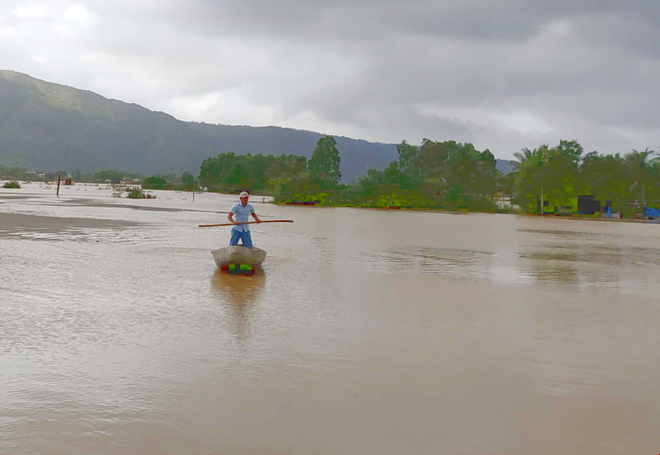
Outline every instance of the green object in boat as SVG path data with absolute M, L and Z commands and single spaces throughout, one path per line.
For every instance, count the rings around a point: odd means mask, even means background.
M 238 264 L 232 263 L 227 265 L 222 269 L 231 272 L 251 272 L 254 270 L 253 266 L 246 264 Z

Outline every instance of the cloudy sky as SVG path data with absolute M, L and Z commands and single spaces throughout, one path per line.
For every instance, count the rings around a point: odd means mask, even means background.
M 282 0 L 269 2 L 252 0 L 0 0 L 0 68 L 20 71 L 48 81 L 69 85 L 171 114 L 180 119 L 227 124 L 283 126 L 375 141 L 420 143 L 422 138 L 471 142 L 479 149 L 489 148 L 499 158 L 511 158 L 515 151 L 565 139 L 578 139 L 588 151 L 611 153 L 647 148 L 658 150 L 660 139 L 660 0 L 435 0 L 431 1 L 345 0 Z

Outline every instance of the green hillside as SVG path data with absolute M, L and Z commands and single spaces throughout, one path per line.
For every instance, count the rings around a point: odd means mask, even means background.
M 197 173 L 203 160 L 223 152 L 275 154 L 295 154 L 310 157 L 318 140 L 323 136 L 319 133 L 275 127 L 226 126 L 184 122 L 164 113 L 151 111 L 140 106 L 106 98 L 91 92 L 42 81 L 14 71 L 0 71 L 0 164 L 47 171 L 79 169 L 84 172 L 112 169 L 151 174 L 187 171 Z M 366 172 L 367 167 L 383 168 L 397 156 L 396 145 L 375 143 L 336 136 L 344 179 L 351 180 Z

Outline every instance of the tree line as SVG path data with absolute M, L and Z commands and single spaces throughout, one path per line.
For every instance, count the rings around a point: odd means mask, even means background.
M 441 207 L 449 209 L 496 210 L 497 206 L 492 199 L 498 188 L 498 183 L 502 175 L 495 167 L 496 161 L 492 153 L 487 150 L 480 152 L 471 144 L 463 144 L 452 141 L 440 142 L 424 140 L 420 146 L 414 146 L 404 142 L 398 145 L 399 159 L 390 163 L 385 170 L 371 169 L 354 184 L 341 183 L 340 158 L 334 137 L 326 136 L 319 140 L 309 161 L 302 156 L 284 154 L 278 157 L 270 155 L 236 155 L 232 153 L 223 153 L 202 163 L 199 176 L 202 186 L 215 191 L 237 191 L 245 189 L 270 194 L 279 202 L 312 202 L 328 205 L 386 206 L 391 205 L 413 207 Z
M 309 160 L 305 157 L 291 154 L 278 156 L 257 154 L 237 155 L 231 152 L 220 154 L 216 157 L 205 159 L 201 165 L 199 177 L 201 185 L 212 191 L 230 191 L 249 190 L 271 194 L 281 198 L 302 191 L 310 194 L 324 190 L 339 190 L 341 185 L 340 157 L 333 137 L 325 136 L 319 140 Z
M 586 153 L 577 140 L 562 140 L 555 146 L 544 145 L 515 153 L 518 164 L 514 171 L 506 175 L 497 170 L 495 156 L 487 149 L 479 151 L 470 143 L 424 140 L 417 146 L 403 141 L 397 145 L 398 157 L 382 170 L 370 169 L 353 184 L 341 182 L 340 154 L 333 136 L 325 136 L 319 140 L 309 160 L 303 156 L 283 154 L 279 156 L 258 154 L 238 155 L 229 151 L 203 160 L 198 177 L 185 171 L 179 178 L 175 174 L 146 176 L 115 170 L 106 170 L 86 175 L 74 172 L 82 181 L 103 182 L 126 178 L 140 179 L 142 187 L 149 189 L 175 189 L 189 191 L 196 187 L 203 187 L 209 191 L 230 192 L 248 190 L 254 193 L 272 195 L 276 202 L 311 202 L 326 205 L 381 207 L 389 206 L 496 212 L 511 211 L 514 206 L 527 213 L 548 212 L 568 208 L 575 213 L 578 195 L 592 195 L 604 205 L 609 202 L 612 210 L 630 215 L 646 206 L 660 206 L 660 158 L 653 150 L 633 151 L 626 154 Z M 0 167 L 0 179 L 26 179 L 25 169 Z
M 145 189 L 165 189 L 172 190 L 191 191 L 197 181 L 196 177 L 188 172 L 184 172 L 180 177 L 173 173 L 147 176 L 143 174 L 130 172 L 114 169 L 106 169 L 91 173 L 83 174 L 77 169 L 72 172 L 62 171 L 44 173 L 40 172 L 28 171 L 24 168 L 20 167 L 10 167 L 0 165 L 0 180 L 28 180 L 33 181 L 56 182 L 59 177 L 66 178 L 70 178 L 77 182 L 104 183 L 118 184 L 126 181 L 130 181 L 134 184 L 138 184 Z
M 512 189 L 516 201 L 525 212 L 538 212 L 540 199 L 551 207 L 575 207 L 577 195 L 593 195 L 604 205 L 610 200 L 613 211 L 630 215 L 648 205 L 656 207 L 660 204 L 660 159 L 654 151 L 647 149 L 641 151 L 633 150 L 623 156 L 619 153 L 602 155 L 596 152 L 585 153 L 583 147 L 576 141 L 561 141 L 556 147 L 544 145 L 532 150 L 526 149 L 514 154 L 520 163 Z
M 612 210 L 629 214 L 640 210 L 645 205 L 660 206 L 660 158 L 651 150 L 633 150 L 625 155 L 613 154 L 586 153 L 577 140 L 561 140 L 556 146 L 542 145 L 534 149 L 525 149 L 515 154 L 519 166 L 506 176 L 497 170 L 495 156 L 487 149 L 479 152 L 471 143 L 424 140 L 417 146 L 403 141 L 397 145 L 398 158 L 382 170 L 370 169 L 353 184 L 341 183 L 340 160 L 334 139 L 328 135 L 320 140 L 310 160 L 297 155 L 252 155 L 238 156 L 232 153 L 224 153 L 203 162 L 200 173 L 201 184 L 211 190 L 226 191 L 247 189 L 273 195 L 277 202 L 314 202 L 320 204 L 377 207 L 389 206 L 496 212 L 511 211 L 514 206 L 527 213 L 538 213 L 544 205 L 544 213 L 566 209 L 576 212 L 578 195 L 592 195 L 604 205 L 609 204 Z

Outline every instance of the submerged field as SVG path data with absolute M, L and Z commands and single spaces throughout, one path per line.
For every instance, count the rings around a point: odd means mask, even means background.
M 210 251 L 229 242 L 229 228 L 197 228 L 198 224 L 223 223 L 235 196 L 181 193 L 154 191 L 158 199 L 134 200 L 114 198 L 110 187 L 87 185 L 63 187 L 57 199 L 54 187 L 34 183 L 0 191 L 0 365 L 0 453 L 27 454 L 261 453 L 398 454 L 406 453 L 587 454 L 654 453 L 660 445 L 660 392 L 657 379 L 660 375 L 660 226 L 648 224 L 601 223 L 541 217 L 283 206 L 251 201 L 262 219 L 294 219 L 292 224 L 265 224 L 251 228 L 255 245 L 269 252 L 261 272 L 250 277 L 217 273 Z

